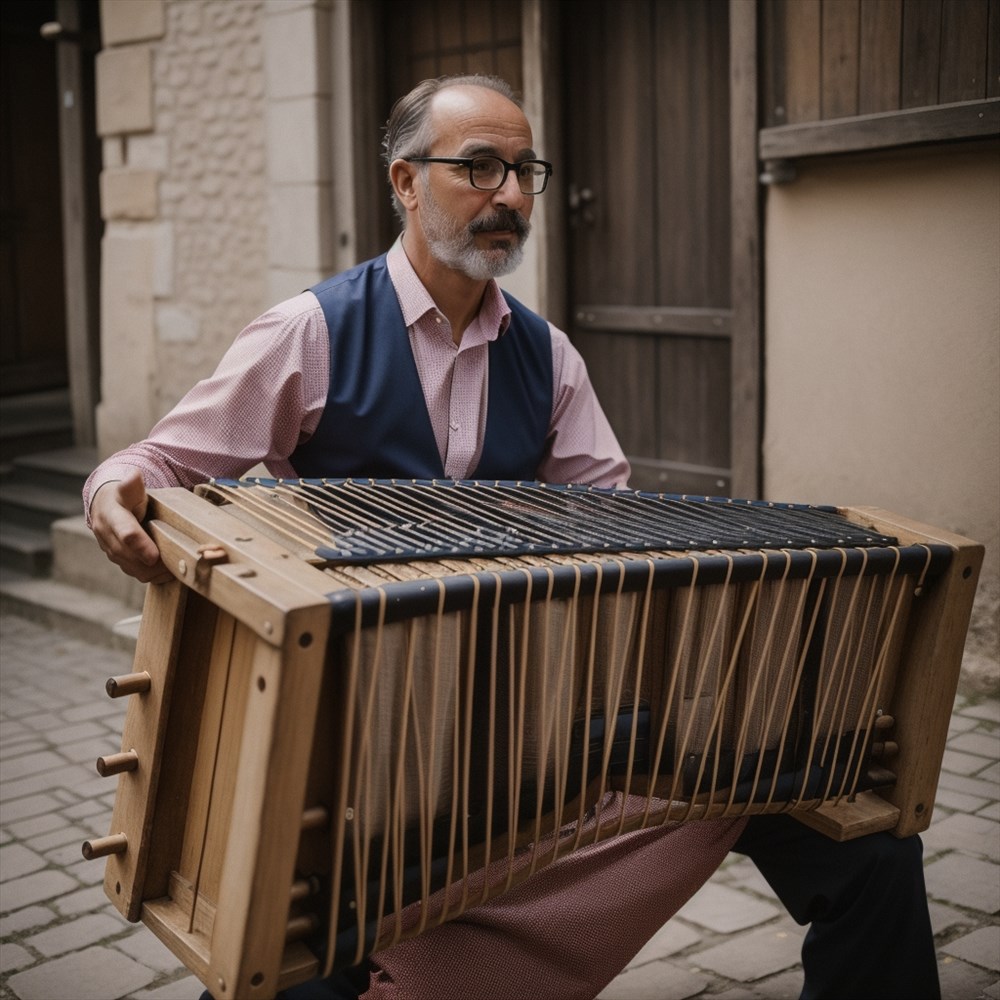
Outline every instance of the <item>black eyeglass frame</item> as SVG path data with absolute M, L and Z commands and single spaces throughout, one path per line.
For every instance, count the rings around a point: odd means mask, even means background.
M 470 185 L 477 190 L 494 191 L 501 189 L 504 185 L 510 172 L 514 170 L 517 178 L 517 169 L 527 164 L 538 164 L 544 168 L 544 172 L 541 190 L 533 192 L 526 192 L 521 189 L 521 193 L 532 197 L 544 192 L 553 173 L 553 167 L 550 162 L 539 159 L 526 159 L 515 163 L 509 162 L 493 154 L 480 154 L 476 156 L 465 157 L 416 156 L 402 157 L 405 162 L 428 163 L 443 163 L 468 167 Z M 505 171 L 496 187 L 484 188 L 475 183 L 473 175 L 473 165 L 477 160 L 492 159 L 503 165 Z

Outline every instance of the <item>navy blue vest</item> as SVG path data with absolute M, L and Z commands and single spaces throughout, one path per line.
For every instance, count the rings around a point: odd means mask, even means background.
M 382 256 L 312 287 L 324 311 L 330 342 L 330 381 L 326 404 L 315 434 L 289 457 L 299 478 L 326 477 L 405 478 L 443 478 L 444 473 L 398 300 Z M 552 358 L 547 322 L 504 293 L 513 313 L 506 334 L 489 345 L 489 387 L 486 426 L 482 454 L 472 479 L 534 480 L 545 450 L 552 409 Z

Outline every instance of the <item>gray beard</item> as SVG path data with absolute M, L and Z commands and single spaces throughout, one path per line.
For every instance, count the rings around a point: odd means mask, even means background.
M 487 280 L 500 277 L 514 271 L 522 263 L 524 252 L 524 242 L 530 230 L 528 223 L 524 221 L 525 232 L 521 238 L 496 240 L 493 247 L 481 250 L 475 243 L 475 233 L 468 228 L 456 228 L 442 211 L 434 199 L 430 196 L 426 199 L 424 216 L 422 220 L 425 239 L 434 257 L 447 266 L 464 274 L 474 280 Z

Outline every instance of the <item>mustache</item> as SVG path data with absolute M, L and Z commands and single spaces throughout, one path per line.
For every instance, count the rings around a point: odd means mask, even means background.
M 475 220 L 468 227 L 470 233 L 475 234 L 483 232 L 500 231 L 512 231 L 523 240 L 530 231 L 530 223 L 518 212 L 511 209 L 500 209 L 486 217 Z

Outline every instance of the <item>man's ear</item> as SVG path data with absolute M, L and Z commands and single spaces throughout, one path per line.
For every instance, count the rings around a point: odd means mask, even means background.
M 417 171 L 417 166 L 400 159 L 395 159 L 389 167 L 389 177 L 396 195 L 404 207 L 408 211 L 415 209 L 417 202 L 417 196 L 415 186 Z

